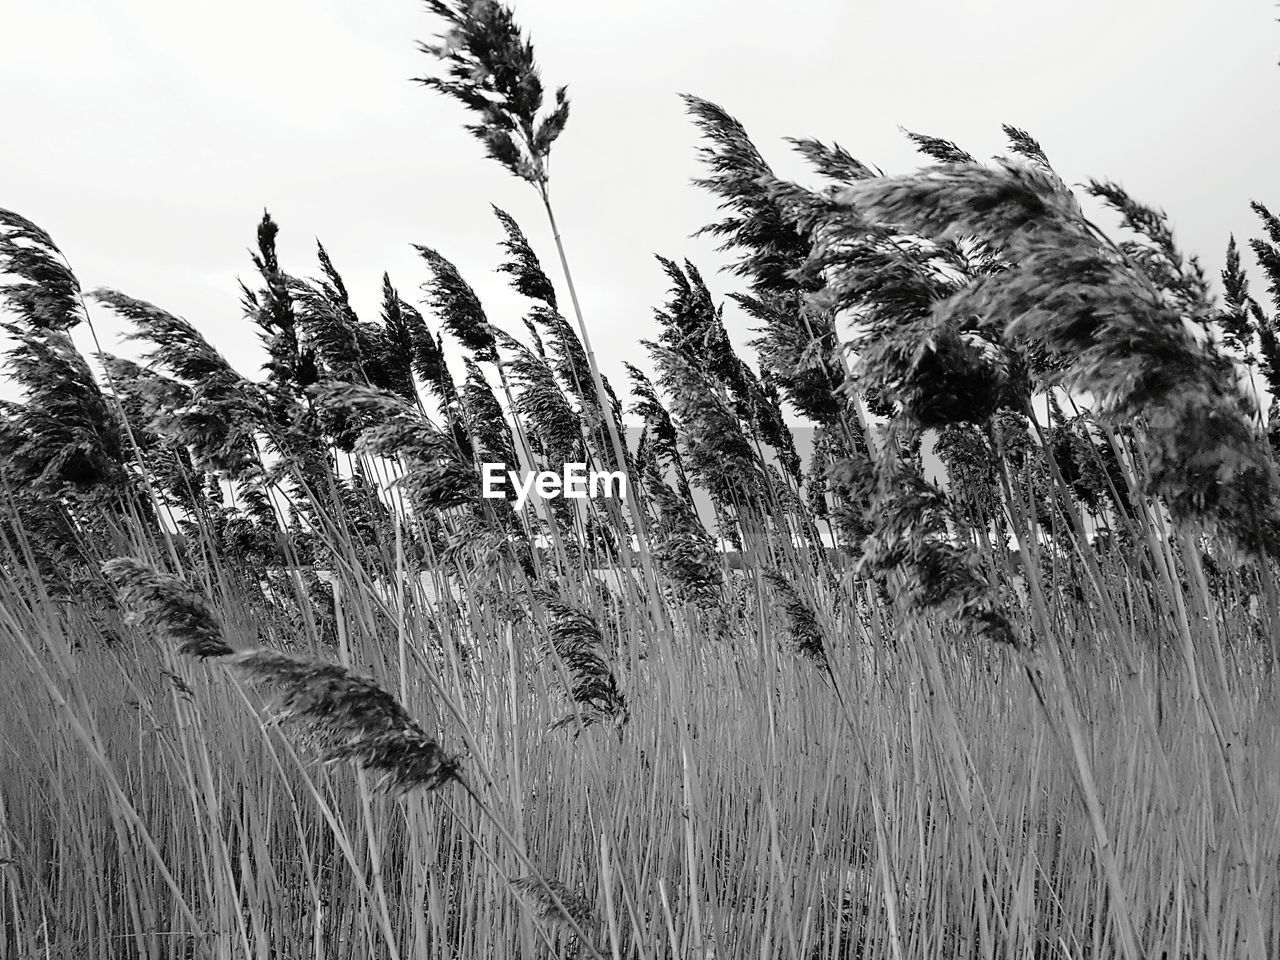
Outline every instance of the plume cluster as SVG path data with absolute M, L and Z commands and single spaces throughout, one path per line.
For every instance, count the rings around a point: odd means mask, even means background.
M 950 166 L 909 177 L 873 179 L 844 188 L 833 201 L 840 212 L 828 219 L 819 247 L 826 251 L 866 223 L 892 224 L 940 243 L 972 235 L 1001 253 L 1005 268 L 980 277 L 936 302 L 932 312 L 939 325 L 977 316 L 991 338 L 1022 343 L 1047 357 L 1046 384 L 1092 395 L 1099 414 L 1121 423 L 1139 417 L 1145 424 L 1151 464 L 1150 492 L 1163 498 L 1177 517 L 1216 519 L 1248 549 L 1273 551 L 1280 546 L 1280 515 L 1275 468 L 1259 444 L 1223 356 L 1187 328 L 1207 317 L 1204 290 L 1194 271 L 1184 267 L 1155 216 L 1144 216 L 1114 187 L 1096 188 L 1125 210 L 1132 225 L 1155 235 L 1160 256 L 1136 259 L 1102 240 L 1057 178 L 1036 167 L 1005 163 L 994 167 Z

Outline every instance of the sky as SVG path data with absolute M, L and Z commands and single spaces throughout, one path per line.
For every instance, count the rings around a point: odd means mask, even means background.
M 552 195 L 596 352 L 614 384 L 625 384 L 621 361 L 644 361 L 637 341 L 656 332 L 653 316 L 668 287 L 654 254 L 696 262 L 719 299 L 740 287 L 711 239 L 690 236 L 717 216 L 712 198 L 696 187 L 698 137 L 677 94 L 687 91 L 717 102 L 739 119 L 778 174 L 816 184 L 783 137 L 818 136 L 893 174 L 923 165 L 899 128 L 951 139 L 981 159 L 1003 151 L 1001 122 L 1031 131 L 1068 183 L 1108 177 L 1168 213 L 1181 244 L 1217 273 L 1228 235 L 1255 236 L 1250 199 L 1280 207 L 1274 160 L 1280 153 L 1280 29 L 1273 0 L 1080 0 L 1068 5 L 1009 0 L 656 0 L 628 5 L 587 0 L 514 0 L 517 19 L 532 37 L 546 86 L 569 85 L 573 116 L 552 152 Z M 407 0 L 228 0 L 212 5 L 155 0 L 1 0 L 0 85 L 6 147 L 0 154 L 0 201 L 51 231 L 87 290 L 104 285 L 155 303 L 192 321 L 245 374 L 261 361 L 255 331 L 241 315 L 237 278 L 253 280 L 248 251 L 264 207 L 279 222 L 282 263 L 295 276 L 316 274 L 315 240 L 322 239 L 364 316 L 375 317 L 383 271 L 415 303 L 426 272 L 410 244 L 430 245 L 455 262 L 485 303 L 493 323 L 518 334 L 526 307 L 499 275 L 501 228 L 489 209 L 495 203 L 519 220 L 554 280 L 555 252 L 537 195 L 490 159 L 462 126 L 468 119 L 460 106 L 411 81 L 435 67 L 414 45 L 440 30 L 423 3 Z M 94 324 L 104 348 L 135 356 L 108 313 L 95 309 Z M 729 304 L 724 317 L 738 345 L 751 339 L 748 321 Z

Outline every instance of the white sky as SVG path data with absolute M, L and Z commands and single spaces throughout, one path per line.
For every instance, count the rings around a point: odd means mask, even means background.
M 1030 130 L 1068 182 L 1107 176 L 1169 212 L 1180 240 L 1216 274 L 1228 234 L 1255 235 L 1249 199 L 1280 205 L 1274 170 L 1280 151 L 1280 36 L 1272 0 L 1077 0 L 1069 5 L 1012 0 L 656 0 L 628 5 L 590 0 L 515 0 L 516 16 L 532 35 L 547 87 L 569 83 L 574 113 L 552 156 L 553 192 L 595 348 L 615 385 L 626 384 L 620 361 L 640 359 L 636 339 L 653 334 L 652 309 L 664 300 L 666 281 L 652 254 L 695 260 L 719 297 L 736 287 L 709 242 L 688 236 L 715 216 L 712 200 L 694 187 L 697 137 L 676 94 L 684 90 L 719 102 L 741 120 L 779 174 L 804 178 L 806 170 L 780 138 L 791 135 L 838 141 L 864 161 L 901 173 L 921 164 L 897 126 L 954 140 L 981 158 L 1002 150 L 1002 121 Z M 382 270 L 415 302 L 425 274 L 409 243 L 432 245 L 458 264 L 499 325 L 522 336 L 521 303 L 497 275 L 501 231 L 488 206 L 496 202 L 519 220 L 556 280 L 554 252 L 533 188 L 512 179 L 464 130 L 461 107 L 408 80 L 434 68 L 413 42 L 432 38 L 438 26 L 415 0 L 225 0 L 215 5 L 156 0 L 0 0 L 0 100 L 7 146 L 0 154 L 0 201 L 51 230 L 87 288 L 111 286 L 189 318 L 246 373 L 257 374 L 256 334 L 240 314 L 236 277 L 253 278 L 246 251 L 264 206 L 280 222 L 282 261 L 295 276 L 315 274 L 314 238 L 322 239 L 366 316 L 375 315 Z M 744 318 L 729 309 L 725 315 L 739 344 L 749 336 Z M 97 312 L 105 347 L 115 350 L 117 327 Z

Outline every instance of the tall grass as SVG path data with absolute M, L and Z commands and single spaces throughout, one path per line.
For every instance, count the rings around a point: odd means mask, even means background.
M 1179 250 L 1163 216 L 1104 181 L 1081 203 L 1028 132 L 1006 126 L 1011 156 L 986 166 L 944 139 L 911 134 L 931 165 L 911 176 L 887 177 L 836 145 L 794 140 L 823 185 L 780 182 L 741 125 L 719 105 L 686 96 L 722 220 L 707 227 L 735 257 L 733 302 L 758 325 L 753 363 L 734 353 L 722 304 L 695 264 L 658 257 L 671 286 L 646 363 L 628 365 L 641 435 L 627 446 L 623 406 L 597 365 L 549 201 L 548 152 L 569 118 L 563 87 L 547 112 L 533 50 L 502 3 L 430 2 L 446 33 L 424 48 L 446 71 L 426 82 L 469 108 L 487 153 L 537 188 L 573 307 L 572 324 L 517 217 L 500 210 L 502 270 L 530 304 L 519 339 L 497 324 L 444 252 L 424 245 L 423 312 L 386 276 L 379 318 L 361 318 L 323 245 L 314 279 L 291 275 L 276 256 L 277 223 L 264 216 L 242 301 L 268 361 L 256 377 L 237 371 L 181 316 L 114 290 L 90 295 L 130 323 L 141 361 L 78 351 L 73 333 L 92 325 L 78 279 L 53 238 L 24 216 L 0 210 L 9 375 L 23 392 L 0 416 L 0 958 L 691 958 L 1259 959 L 1280 956 L 1280 746 L 1277 468 L 1269 397 L 1279 394 L 1280 221 L 1256 202 L 1263 236 L 1251 242 L 1274 303 L 1254 299 L 1233 238 L 1216 301 L 1199 262 Z M 629 501 L 534 499 L 524 507 L 480 497 L 480 463 L 554 469 L 569 461 L 627 472 Z M 806 464 L 787 425 L 793 412 L 818 427 Z M 1119 227 L 1101 230 L 1089 204 L 1109 206 Z

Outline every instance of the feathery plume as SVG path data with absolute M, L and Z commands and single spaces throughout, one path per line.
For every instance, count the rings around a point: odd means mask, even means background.
M 534 437 L 541 445 L 549 462 L 574 462 L 581 459 L 582 436 L 580 419 L 566 399 L 549 365 L 526 347 L 505 334 L 499 334 L 499 343 L 514 355 L 507 367 L 512 379 L 521 389 L 515 399 L 516 412 L 528 425 Z
M 550 924 L 571 927 L 571 922 L 586 933 L 596 926 L 593 904 L 581 894 L 573 891 L 560 881 L 530 876 L 524 876 L 511 881 L 512 888 L 533 907 L 540 919 Z M 555 900 L 549 895 L 547 887 L 555 894 Z
M 147 302 L 111 290 L 99 289 L 89 295 L 132 322 L 135 328 L 125 339 L 151 344 L 143 359 L 168 371 L 192 391 L 190 403 L 155 408 L 148 428 L 191 449 L 200 466 L 237 477 L 258 466 L 257 432 L 269 418 L 265 399 L 257 386 L 240 375 L 189 322 Z
M 913 142 L 920 153 L 940 163 L 949 164 L 970 164 L 975 162 L 974 157 L 950 141 L 940 138 L 904 130 L 902 132 Z
M 690 471 L 713 496 L 726 506 L 753 502 L 760 483 L 759 461 L 734 412 L 704 371 L 696 367 L 685 354 L 665 346 L 642 341 L 649 351 L 659 372 L 658 382 L 671 401 L 672 415 L 686 439 L 686 461 Z
M 317 252 L 324 278 L 317 281 L 288 280 L 288 290 L 292 298 L 295 320 L 299 333 L 299 348 L 301 352 L 310 352 L 314 359 L 339 378 L 352 381 L 365 378 L 362 366 L 364 358 L 358 320 L 349 302 L 345 286 L 322 243 L 317 240 Z
M 541 267 L 540 262 L 514 218 L 495 205 L 493 210 L 503 227 L 506 236 L 502 244 L 509 258 L 498 268 L 500 272 L 510 275 L 513 288 L 527 298 L 541 302 L 552 311 L 557 309 L 556 293 L 553 286 Z
M 697 151 L 711 175 L 694 181 L 695 185 L 708 190 L 720 200 L 719 208 L 731 214 L 724 219 L 701 229 L 698 233 L 724 238 L 721 251 L 738 250 L 745 252 L 732 272 L 751 279 L 754 287 L 779 292 L 797 290 L 797 282 L 793 274 L 803 263 L 809 251 L 809 242 L 795 222 L 767 191 L 763 183 L 773 179 L 772 171 L 739 122 L 718 105 L 686 93 L 682 99 L 707 143 Z
M 276 245 L 279 227 L 265 210 L 256 232 L 257 248 L 250 257 L 264 284 L 260 290 L 254 291 L 241 283 L 242 303 L 245 314 L 259 329 L 259 335 L 269 355 L 264 368 L 268 374 L 262 392 L 277 424 L 296 435 L 286 439 L 294 445 L 305 448 L 315 443 L 316 438 L 307 435 L 304 424 L 295 422 L 294 407 L 301 402 L 302 392 L 317 379 L 314 353 L 299 343 L 293 293 L 299 282 L 285 272 L 280 265 Z
M 1250 241 L 1250 245 L 1269 281 L 1268 288 L 1275 309 L 1280 310 L 1280 219 L 1263 204 L 1253 200 L 1249 206 L 1262 222 L 1267 239 L 1256 238 Z
M 778 379 L 765 367 L 758 381 L 748 369 L 752 415 L 761 436 L 775 451 L 782 466 L 794 482 L 799 484 L 802 476 L 800 457 L 795 445 L 795 437 L 784 417 Z
M 733 397 L 736 411 L 743 420 L 752 421 L 755 417 L 753 387 L 758 386 L 751 371 L 733 350 L 723 323 L 723 306 L 717 307 L 706 284 L 697 268 L 687 259 L 682 267 L 658 255 L 658 259 L 672 283 L 667 304 L 654 313 L 662 328 L 659 341 L 684 354 L 714 377 Z
M 787 622 L 789 643 L 801 656 L 826 664 L 826 642 L 824 633 L 811 606 L 797 591 L 789 579 L 778 570 L 765 570 L 762 576 L 776 598 Z
M 117 592 L 121 604 L 128 609 L 128 620 L 154 632 L 163 640 L 175 644 L 178 653 L 201 658 L 222 657 L 234 652 L 223 638 L 221 626 L 204 597 L 186 582 L 133 558 L 117 557 L 102 564 L 102 571 Z
M 595 394 L 589 361 L 578 334 L 564 317 L 557 311 L 536 305 L 529 318 L 546 332 L 546 351 L 549 355 L 549 361 L 557 375 L 567 386 L 584 407 L 593 410 L 599 410 L 599 401 Z M 602 378 L 602 384 L 608 397 L 616 406 L 616 398 L 607 379 Z
M 629 719 L 626 699 L 618 686 L 616 678 L 604 658 L 606 650 L 603 636 L 596 622 L 582 611 L 570 606 L 545 588 L 534 593 L 547 612 L 550 648 L 563 664 L 571 681 L 569 697 L 576 707 L 575 711 L 553 722 L 552 730 L 577 722 L 584 726 L 608 721 L 620 730 Z
M 646 489 L 658 512 L 658 521 L 654 545 L 654 557 L 667 582 L 667 587 L 676 600 L 689 603 L 708 611 L 718 610 L 723 603 L 724 579 L 713 539 L 688 501 L 677 495 L 658 477 L 651 475 L 646 478 Z
M 470 357 L 464 360 L 468 375 L 461 390 L 463 404 L 467 411 L 469 423 L 480 446 L 482 457 L 514 466 L 518 462 L 511 430 L 501 405 L 483 372 Z
M 840 343 L 829 314 L 819 311 L 797 294 L 775 294 L 767 292 L 757 296 L 735 293 L 729 295 L 748 316 L 760 322 L 760 336 L 751 342 L 760 357 L 761 366 L 779 385 L 786 398 L 800 413 L 819 424 L 831 426 L 838 422 L 845 407 L 840 390 L 845 378 L 838 352 Z
M 227 663 L 251 683 L 268 689 L 276 704 L 275 722 L 296 727 L 320 747 L 320 761 L 327 763 L 347 761 L 380 776 L 382 788 L 399 795 L 415 789 L 436 790 L 459 778 L 460 758 L 446 754 L 435 740 L 426 734 L 397 700 L 379 686 L 374 679 L 334 663 L 267 650 L 253 650 L 235 655 Z
M 525 317 L 522 322 L 530 338 L 534 352 L 544 361 L 549 357 L 540 332 L 531 317 Z
M 854 157 L 837 143 L 829 147 L 812 138 L 789 138 L 785 140 L 804 156 L 820 175 L 837 182 L 848 183 L 874 176 L 879 174 Z
M 1103 201 L 1122 216 L 1122 226 L 1137 236 L 1139 240 L 1123 240 L 1117 248 L 1134 264 L 1167 296 L 1174 306 L 1191 320 L 1207 321 L 1207 307 L 1211 298 L 1206 278 L 1196 256 L 1185 257 L 1177 246 L 1165 213 L 1142 204 L 1129 195 L 1121 186 L 1109 181 L 1090 180 L 1087 190 L 1090 195 Z
M 383 283 L 383 317 L 388 337 L 394 349 L 403 355 L 439 405 L 443 414 L 452 418 L 457 414 L 458 391 L 448 368 L 440 339 L 430 332 L 420 312 L 400 297 L 385 273 Z
M 0 284 L 0 299 L 32 329 L 65 330 L 77 325 L 84 317 L 79 282 L 67 264 L 61 251 L 47 232 L 31 221 L 12 211 L 0 207 L 0 274 L 16 277 L 19 282 Z
M 1026 131 L 1020 128 L 1006 123 L 1001 128 L 1010 142 L 1010 146 L 1014 153 L 1042 166 L 1047 170 L 1052 169 L 1048 158 L 1039 142 Z
M 455 266 L 433 249 L 419 245 L 413 245 L 431 269 L 434 278 L 423 286 L 431 305 L 445 326 L 455 338 L 473 353 L 477 361 L 493 363 L 496 359 L 496 343 L 493 329 L 473 288 L 463 279 Z
M 742 253 L 732 272 L 750 279 L 751 295 L 730 295 L 748 314 L 763 324 L 761 337 L 751 344 L 759 353 L 761 370 L 773 377 L 786 397 L 802 413 L 821 424 L 832 425 L 839 420 L 845 401 L 838 391 L 844 378 L 831 311 L 814 308 L 805 295 L 820 290 L 825 283 L 819 271 L 806 268 L 812 245 L 808 227 L 802 224 L 785 195 L 798 189 L 779 183 L 740 123 L 716 104 L 687 95 L 683 98 L 707 144 L 698 151 L 711 175 L 693 181 L 717 197 L 727 217 L 698 231 L 722 238 L 721 250 Z M 838 146 L 829 148 L 813 140 L 791 140 L 792 144 L 825 174 L 840 182 L 853 182 L 871 175 L 871 171 Z
M 88 365 L 65 330 L 57 327 L 21 327 L 15 323 L 0 326 L 15 342 L 3 361 L 4 372 L 23 390 L 24 403 L 8 405 L 8 429 L 14 442 L 5 449 L 17 482 L 34 485 L 46 495 L 59 496 L 65 493 L 120 492 L 125 484 L 124 443 L 117 410 L 102 393 Z
M 1252 238 L 1249 244 L 1269 282 L 1268 289 L 1274 310 L 1280 311 L 1280 218 L 1275 217 L 1264 205 L 1255 201 L 1251 203 L 1251 208 L 1263 223 L 1268 239 Z M 1280 315 L 1274 314 L 1269 318 L 1258 308 L 1251 311 L 1258 323 L 1259 351 L 1263 359 L 1263 371 L 1273 395 L 1280 395 Z
M 460 102 L 480 119 L 465 128 L 484 144 L 487 154 L 523 180 L 545 186 L 550 148 L 566 125 L 570 108 L 565 86 L 554 92 L 554 106 L 539 118 L 545 96 L 531 42 L 524 39 L 509 7 L 494 0 L 426 0 L 428 8 L 449 26 L 434 44 L 421 43 L 418 48 L 446 66 L 446 76 L 418 78 L 419 82 Z
M 680 495 L 686 500 L 692 500 L 692 494 L 682 458 L 679 451 L 677 430 L 669 412 L 660 399 L 654 386 L 643 372 L 633 365 L 623 362 L 632 382 L 632 391 L 639 400 L 631 410 L 644 419 L 648 449 L 658 464 L 674 473 Z
M 1252 365 L 1257 362 L 1251 346 L 1259 327 L 1266 325 L 1267 319 L 1254 299 L 1250 296 L 1247 276 L 1241 264 L 1240 251 L 1233 234 L 1229 238 L 1224 267 L 1220 275 L 1223 284 L 1225 310 L 1217 317 L 1227 343 L 1242 353 L 1246 363 Z

